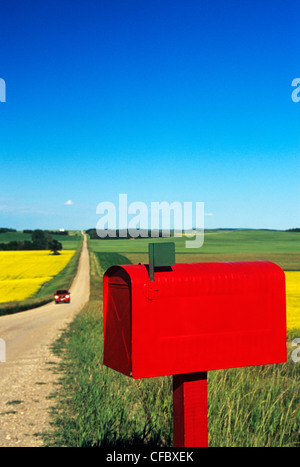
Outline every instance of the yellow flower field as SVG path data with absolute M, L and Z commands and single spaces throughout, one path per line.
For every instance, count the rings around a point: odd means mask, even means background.
M 53 255 L 48 251 L 0 251 L 0 303 L 23 300 L 34 294 L 44 283 L 49 281 L 61 271 L 67 264 L 75 253 L 73 250 L 63 250 L 60 255 Z
M 286 283 L 287 309 L 287 329 L 300 329 L 300 271 L 285 271 Z

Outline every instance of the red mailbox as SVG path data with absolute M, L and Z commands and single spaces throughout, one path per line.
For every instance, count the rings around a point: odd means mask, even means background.
M 155 281 L 150 281 L 148 265 L 135 265 L 113 266 L 106 271 L 103 282 L 104 292 L 104 365 L 134 378 L 141 378 L 199 372 L 228 368 L 277 363 L 286 361 L 286 332 L 285 277 L 280 267 L 268 261 L 251 262 L 201 263 L 178 264 L 155 269 Z

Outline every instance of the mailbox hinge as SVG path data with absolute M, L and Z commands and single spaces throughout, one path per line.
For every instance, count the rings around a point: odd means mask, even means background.
M 156 283 L 152 281 L 147 282 L 149 283 L 144 284 L 144 290 L 146 297 L 150 300 L 152 300 L 156 298 L 156 295 L 159 289 L 157 283 Z

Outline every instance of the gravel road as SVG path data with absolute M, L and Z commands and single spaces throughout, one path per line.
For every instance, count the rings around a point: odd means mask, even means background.
M 55 304 L 54 302 L 35 309 L 0 317 L 0 339 L 4 339 L 6 346 L 6 362 L 0 362 L 0 447 L 41 447 L 44 443 L 41 434 L 50 430 L 49 419 L 49 413 L 52 403 L 49 397 L 55 389 L 56 377 L 53 371 L 53 365 L 58 361 L 51 351 L 51 345 L 88 301 L 90 289 L 89 278 L 89 258 L 86 237 L 85 235 L 77 274 L 70 289 L 71 295 L 71 304 Z

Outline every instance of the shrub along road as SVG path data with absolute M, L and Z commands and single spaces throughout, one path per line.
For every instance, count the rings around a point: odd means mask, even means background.
M 43 446 L 43 438 L 39 435 L 49 429 L 48 422 L 51 403 L 49 397 L 54 388 L 55 376 L 50 366 L 56 363 L 50 348 L 51 344 L 57 339 L 60 334 L 89 300 L 90 287 L 89 278 L 89 259 L 86 236 L 85 235 L 77 274 L 71 287 L 71 303 L 56 305 L 54 302 L 35 309 L 0 317 L 0 338 L 6 342 L 6 363 L 0 363 L 0 447 L 27 446 Z

